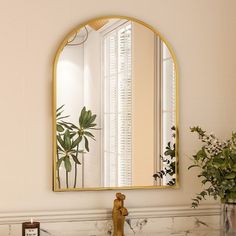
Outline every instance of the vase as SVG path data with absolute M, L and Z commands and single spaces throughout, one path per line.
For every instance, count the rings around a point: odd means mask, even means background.
M 228 201 L 221 204 L 221 236 L 236 236 L 236 201 L 235 199 L 233 200 L 228 200 Z

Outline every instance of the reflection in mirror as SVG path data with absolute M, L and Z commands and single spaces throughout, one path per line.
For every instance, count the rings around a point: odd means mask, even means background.
M 72 32 L 62 44 L 57 54 L 54 66 L 54 102 L 55 122 L 54 191 L 67 190 L 120 188 L 170 186 L 176 186 L 176 159 L 176 143 L 177 139 L 176 132 L 176 67 L 173 55 L 161 37 L 149 27 L 135 20 L 120 18 L 105 18 L 92 21 Z

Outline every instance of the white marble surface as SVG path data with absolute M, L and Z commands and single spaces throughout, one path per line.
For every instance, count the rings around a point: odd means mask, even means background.
M 171 235 L 178 236 L 215 236 L 219 235 L 219 216 L 210 216 L 194 217 L 188 216 L 190 217 L 180 217 L 158 218 L 132 219 L 127 218 L 125 226 L 125 235 L 146 236 L 152 236 L 156 235 L 161 236 L 165 236 Z M 41 236 L 93 236 L 112 235 L 112 220 L 101 220 L 99 221 L 90 221 L 68 222 L 55 222 L 41 223 Z M 0 236 L 17 236 L 21 235 L 21 224 L 14 224 L 10 225 L 0 225 Z
M 212 208 L 205 208 L 210 210 L 199 209 L 198 211 L 186 211 L 186 209 L 180 207 L 172 210 L 169 208 L 165 210 L 164 208 L 156 209 L 157 213 L 152 209 L 145 209 L 141 215 L 139 210 L 134 210 L 132 214 L 126 218 L 125 229 L 125 235 L 128 236 L 202 236 L 220 236 L 219 227 L 219 214 Z M 89 211 L 87 215 L 83 213 L 84 217 L 79 217 L 79 211 L 76 215 L 75 212 L 69 214 L 65 212 L 63 216 L 60 217 L 54 213 L 51 213 L 51 216 L 47 218 L 42 213 L 38 213 L 38 219 L 41 223 L 41 236 L 107 236 L 112 235 L 112 223 L 110 213 L 106 215 L 103 213 L 99 215 L 98 211 L 94 211 L 94 215 Z M 22 218 L 16 216 L 12 217 L 8 213 L 7 218 L 4 218 L 4 215 L 0 215 L 0 236 L 20 236 L 22 231 Z

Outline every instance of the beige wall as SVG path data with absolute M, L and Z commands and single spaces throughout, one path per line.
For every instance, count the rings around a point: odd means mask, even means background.
M 93 17 L 111 14 L 126 15 L 138 18 L 152 25 L 160 31 L 172 45 L 177 57 L 180 69 L 180 177 L 181 185 L 179 190 L 145 190 L 123 191 L 127 196 L 126 207 L 173 205 L 190 204 L 193 194 L 201 188 L 196 177 L 197 171 L 187 171 L 187 167 L 190 163 L 189 158 L 199 144 L 194 136 L 189 133 L 189 126 L 198 124 L 222 137 L 230 135 L 232 130 L 236 130 L 235 120 L 236 114 L 236 59 L 236 0 L 148 0 L 119 0 L 84 1 L 76 0 L 10 0 L 1 2 L 0 27 L 1 31 L 0 56 L 1 68 L 0 91 L 1 125 L 0 148 L 0 176 L 1 195 L 0 208 L 2 212 L 29 210 L 107 208 L 111 207 L 115 191 L 63 193 L 52 193 L 52 126 L 51 119 L 52 61 L 57 47 L 63 36 L 77 24 Z

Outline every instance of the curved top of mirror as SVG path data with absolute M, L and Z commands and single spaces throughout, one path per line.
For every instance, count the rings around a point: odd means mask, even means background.
M 139 20 L 133 18 L 120 16 L 108 16 L 94 19 L 81 24 L 69 33 L 62 42 L 57 51 L 55 58 L 53 72 L 53 151 L 53 191 L 62 191 L 124 189 L 165 188 L 178 187 L 178 172 L 177 168 L 178 158 L 178 77 L 176 60 L 172 49 L 165 39 L 151 26 Z

